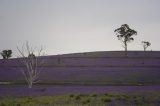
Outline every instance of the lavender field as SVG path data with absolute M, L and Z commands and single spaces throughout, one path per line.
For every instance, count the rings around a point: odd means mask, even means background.
M 43 66 L 39 67 L 39 69 L 41 73 L 39 78 L 41 84 L 61 84 L 88 85 L 159 85 L 160 83 L 160 52 L 156 51 L 142 52 L 144 51 L 132 51 L 128 52 L 128 56 L 126 57 L 125 57 L 123 52 L 117 52 L 101 52 L 69 54 L 63 55 L 47 56 L 41 57 L 44 63 Z M 19 59 L 11 59 L 4 61 L 5 60 L 0 60 L 0 82 L 5 82 L 24 83 L 24 78 L 20 70 L 23 66 L 20 62 Z
M 0 83 L 1 81 L 0 90 L 0 97 L 13 96 L 23 96 L 56 95 L 60 95 L 74 93 L 103 93 L 108 92 L 136 94 L 145 92 L 145 94 L 149 94 L 149 92 L 160 92 L 160 52 L 156 51 L 157 52 L 151 51 L 147 52 L 133 51 L 128 52 L 128 56 L 126 57 L 124 56 L 124 52 L 120 52 L 101 52 L 69 54 L 64 55 L 48 56 L 41 57 L 44 63 L 39 69 L 41 73 L 39 78 L 40 82 L 32 87 L 34 89 L 28 89 L 23 76 L 20 70 L 23 66 L 18 59 L 0 60 Z M 8 82 L 12 85 L 3 85 L 2 82 Z

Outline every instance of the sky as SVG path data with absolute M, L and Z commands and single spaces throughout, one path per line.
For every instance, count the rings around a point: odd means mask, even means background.
M 51 55 L 71 53 L 85 52 L 102 51 L 116 51 L 123 50 L 122 43 L 118 40 L 114 31 L 115 29 L 120 27 L 123 24 L 129 24 L 130 28 L 136 30 L 138 34 L 134 37 L 134 41 L 128 44 L 128 50 L 143 50 L 141 42 L 143 40 L 151 42 L 151 46 L 147 49 L 155 51 L 160 50 L 160 14 L 160 0 L 0 0 L 0 51 L 7 49 L 11 49 L 15 58 L 18 54 L 17 47 L 21 48 L 24 43 L 28 41 L 31 47 L 36 47 L 38 48 L 42 46 L 44 51 L 46 55 Z

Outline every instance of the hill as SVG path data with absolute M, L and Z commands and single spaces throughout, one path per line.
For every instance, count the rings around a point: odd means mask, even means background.
M 128 52 L 128 56 L 126 57 L 123 51 L 103 51 L 101 52 L 94 52 L 78 53 L 59 55 L 48 56 L 40 57 L 44 63 L 42 67 L 38 68 L 41 72 L 40 77 L 40 83 L 43 84 L 70 84 L 103 85 L 160 85 L 160 51 L 146 51 L 148 52 L 140 51 L 130 51 Z M 22 74 L 20 70 L 21 63 L 19 63 L 19 59 L 10 59 L 6 61 L 0 59 L 0 82 L 2 82 L 7 81 L 17 83 L 23 83 L 24 79 Z

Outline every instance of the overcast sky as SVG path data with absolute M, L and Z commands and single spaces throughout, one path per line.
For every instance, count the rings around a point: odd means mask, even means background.
M 145 40 L 150 41 L 152 45 L 147 50 L 160 50 L 160 0 L 0 0 L 0 51 L 7 49 L 12 49 L 15 57 L 17 54 L 17 46 L 21 47 L 25 42 L 25 41 L 29 41 L 30 45 L 34 47 L 39 47 L 42 45 L 45 49 L 46 54 L 50 55 L 55 54 L 59 54 L 80 52 L 103 51 L 112 51 L 123 50 L 121 43 L 117 38 L 113 30 L 117 28 L 124 24 L 128 24 L 130 27 L 138 32 L 138 35 L 134 36 L 135 41 L 129 44 L 128 47 L 129 50 L 142 50 L 141 40 Z

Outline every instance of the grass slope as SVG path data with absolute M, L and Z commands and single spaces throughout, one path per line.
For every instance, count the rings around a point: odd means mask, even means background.
M 57 96 L 47 96 L 29 97 L 13 98 L 9 98 L 1 99 L 0 102 L 0 106 L 112 106 L 110 105 L 119 106 L 158 106 L 160 101 L 159 102 L 160 98 L 158 95 L 146 96 L 135 95 L 121 94 L 116 94 L 107 93 L 103 94 L 72 94 Z

